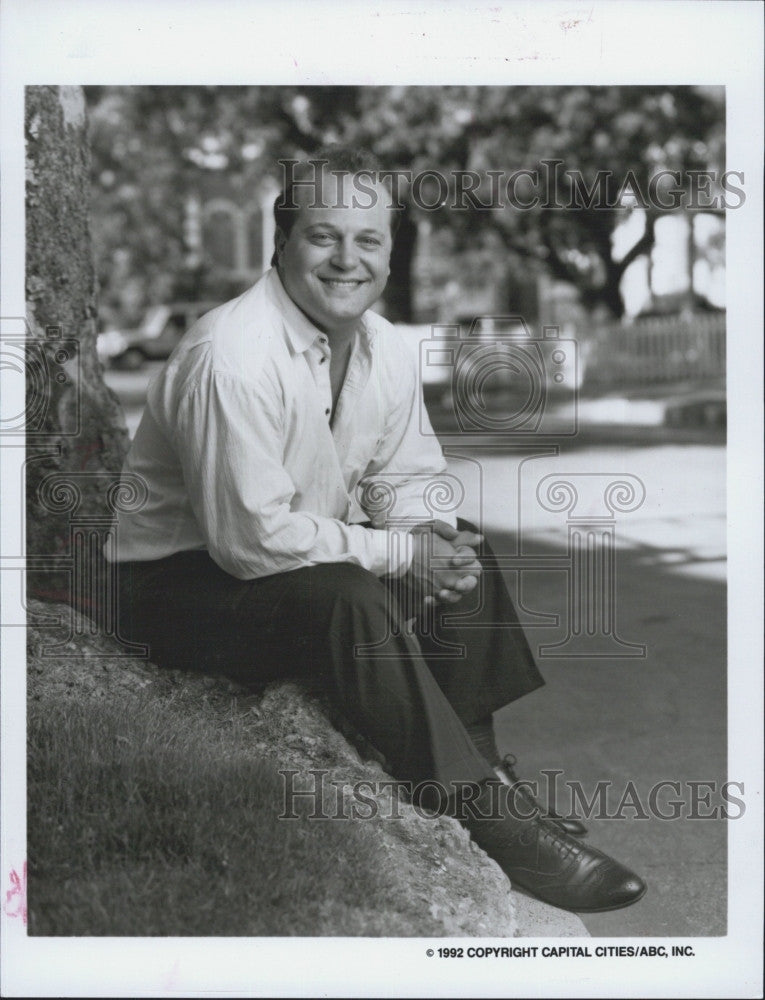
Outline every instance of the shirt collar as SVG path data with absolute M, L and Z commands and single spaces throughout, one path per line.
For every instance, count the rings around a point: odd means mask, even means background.
M 325 336 L 298 307 L 285 290 L 276 268 L 272 267 L 266 274 L 267 287 L 269 298 L 278 310 L 284 322 L 284 327 L 291 347 L 297 353 L 303 353 L 319 338 Z M 359 328 L 367 340 L 373 339 L 374 328 L 368 319 L 370 314 L 368 310 L 360 320 Z

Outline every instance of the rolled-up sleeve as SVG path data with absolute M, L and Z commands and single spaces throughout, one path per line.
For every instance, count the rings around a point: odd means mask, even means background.
M 180 401 L 174 424 L 175 450 L 180 459 L 189 502 L 212 558 L 227 572 L 240 579 L 250 579 L 327 562 L 354 562 L 378 575 L 404 572 L 411 559 L 411 541 L 399 533 L 369 528 L 312 512 L 290 509 L 296 488 L 283 462 L 283 410 L 278 387 L 264 377 L 257 382 L 241 379 L 232 373 L 209 370 L 187 389 Z

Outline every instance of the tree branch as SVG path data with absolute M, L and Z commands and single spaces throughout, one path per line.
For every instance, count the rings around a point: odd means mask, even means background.
M 649 252 L 653 247 L 655 243 L 655 231 L 656 215 L 650 212 L 646 214 L 646 221 L 645 230 L 643 234 L 640 238 L 620 261 L 614 263 L 614 273 L 618 280 L 632 263 L 641 256 Z
M 507 229 L 494 223 L 493 227 L 500 236 L 507 249 L 526 259 L 532 260 L 546 267 L 558 279 L 579 285 L 581 281 L 581 275 L 561 258 L 553 246 L 549 243 L 544 247 L 531 248 L 515 239 Z

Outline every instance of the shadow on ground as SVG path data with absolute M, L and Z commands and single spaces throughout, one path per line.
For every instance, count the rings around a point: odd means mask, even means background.
M 607 817 L 589 820 L 589 842 L 618 858 L 644 877 L 650 887 L 645 897 L 630 909 L 582 917 L 592 936 L 701 936 L 726 934 L 727 892 L 726 823 L 721 812 L 736 818 L 742 808 L 720 797 L 723 784 L 737 775 L 726 775 L 726 591 L 723 582 L 678 574 L 664 562 L 665 549 L 642 546 L 617 551 L 616 632 L 625 642 L 646 645 L 645 656 L 558 658 L 542 647 L 564 640 L 567 634 L 567 584 L 564 570 L 546 569 L 523 572 L 522 606 L 533 612 L 560 615 L 559 626 L 527 626 L 527 633 L 547 685 L 495 715 L 499 749 L 519 757 L 518 774 L 549 789 L 554 781 L 541 770 L 558 769 L 558 811 L 568 811 L 574 795 L 567 782 L 580 782 L 588 801 L 594 800 L 598 782 L 611 782 L 604 801 Z M 516 539 L 496 532 L 490 537 L 497 553 L 512 553 Z M 517 573 L 505 574 L 512 594 L 517 598 Z M 560 554 L 560 550 L 537 544 L 534 551 L 544 555 Z M 679 784 L 663 787 L 651 803 L 651 789 L 663 781 Z M 657 813 L 681 813 L 676 819 L 662 819 Z

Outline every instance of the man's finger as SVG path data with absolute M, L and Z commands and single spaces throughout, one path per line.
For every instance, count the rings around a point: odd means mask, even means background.
M 461 599 L 462 594 L 454 590 L 450 590 L 445 588 L 440 590 L 438 595 L 441 601 L 448 603 L 455 603 Z
M 453 567 L 459 567 L 471 565 L 477 561 L 474 553 L 470 550 L 464 553 L 460 552 L 451 557 L 448 564 Z
M 450 540 L 456 549 L 462 546 L 468 546 L 472 548 L 477 548 L 483 542 L 484 538 L 483 534 L 467 531 L 463 531 L 458 533 Z
M 446 540 L 451 541 L 456 538 L 460 534 L 456 528 L 441 520 L 435 519 L 432 523 L 432 530 L 442 538 Z
M 458 549 L 449 561 L 449 565 L 455 567 L 475 566 L 477 572 L 481 572 L 481 565 L 473 549 L 468 546 L 463 546 Z

